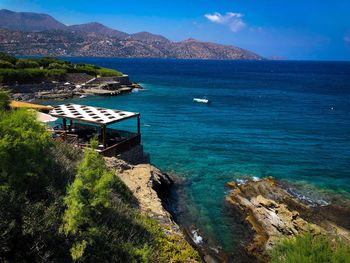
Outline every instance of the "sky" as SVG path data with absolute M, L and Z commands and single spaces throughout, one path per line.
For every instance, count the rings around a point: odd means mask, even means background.
M 173 41 L 180 41 L 189 38 L 236 46 L 250 50 L 266 57 L 279 57 L 298 60 L 350 60 L 350 0 L 208 0 L 123 0 L 100 0 L 96 1 L 80 0 L 0 0 L 0 7 L 16 11 L 22 11 L 46 13 L 51 15 L 61 22 L 68 25 L 95 21 L 100 22 L 112 28 L 129 33 L 145 31 L 163 35 Z

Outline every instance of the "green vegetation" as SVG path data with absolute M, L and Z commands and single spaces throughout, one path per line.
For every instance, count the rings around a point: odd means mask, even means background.
M 0 60 L 0 68 L 12 68 L 15 66 L 9 62 L 4 60 Z
M 38 68 L 40 67 L 39 63 L 33 60 L 29 59 L 18 59 L 15 66 L 18 69 L 34 68 Z
M 0 83 L 12 83 L 16 82 L 21 83 L 29 83 L 64 79 L 65 73 L 85 73 L 94 76 L 122 76 L 121 72 L 115 70 L 88 64 L 77 64 L 51 57 L 37 58 L 21 58 L 19 59 L 6 53 L 0 52 Z
M 318 235 L 314 236 L 309 233 L 295 237 L 295 238 L 283 239 L 273 250 L 271 254 L 271 263 L 341 263 L 345 263 L 350 262 L 350 244 L 340 240 L 341 239 L 335 239 L 333 240 L 329 237 L 322 235 Z
M 22 110 L 10 110 L 8 106 L 9 99 L 4 91 L 0 95 L 0 258 L 0 262 L 182 262 L 199 259 L 198 254 L 183 240 L 177 237 L 165 235 L 157 222 L 143 215 L 135 207 L 134 200 L 131 192 L 121 180 L 105 168 L 104 158 L 92 149 L 87 149 L 84 153 L 80 150 L 66 145 L 53 143 L 44 125 L 37 122 L 35 112 Z
M 9 93 L 7 91 L 0 89 L 0 111 L 2 111 L 9 110 L 10 108 L 10 104 Z

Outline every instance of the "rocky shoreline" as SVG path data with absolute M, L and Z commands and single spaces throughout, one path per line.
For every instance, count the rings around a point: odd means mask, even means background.
M 322 234 L 340 238 L 350 242 L 350 211 L 349 206 L 341 206 L 333 204 L 321 205 L 312 205 L 287 191 L 283 185 L 279 182 L 270 177 L 259 180 L 248 180 L 242 183 L 232 182 L 226 184 L 230 190 L 226 198 L 226 202 L 231 208 L 235 210 L 237 215 L 244 218 L 244 223 L 248 224 L 252 230 L 253 236 L 251 240 L 245 247 L 247 253 L 256 257 L 259 262 L 268 262 L 269 258 L 269 252 L 277 242 L 283 238 L 289 238 L 303 233 L 310 232 L 314 235 Z
M 184 245 L 190 247 L 193 245 L 188 238 L 186 234 L 176 222 L 170 212 L 166 208 L 166 197 L 169 193 L 174 181 L 169 175 L 162 173 L 159 169 L 148 163 L 143 163 L 134 165 L 114 157 L 106 157 L 105 160 L 107 167 L 111 170 L 126 184 L 133 194 L 136 200 L 137 205 L 141 212 L 152 218 L 158 222 L 164 231 L 165 235 L 170 236 L 174 243 Z M 197 260 L 189 258 L 186 262 L 191 263 L 198 262 Z
M 135 90 L 144 89 L 140 84 L 130 81 L 128 76 L 126 75 L 114 77 L 95 77 L 82 73 L 70 73 L 66 75 L 65 80 L 48 82 L 20 84 L 17 83 L 4 85 L 3 88 L 11 91 L 11 99 L 22 101 L 41 100 L 60 100 L 76 98 L 83 98 L 89 96 L 114 96 L 129 93 Z

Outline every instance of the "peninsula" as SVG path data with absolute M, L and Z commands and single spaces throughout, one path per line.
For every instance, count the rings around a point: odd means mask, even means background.
M 77 64 L 51 57 L 31 58 L 17 58 L 11 55 L 0 52 L 0 86 L 11 91 L 11 97 L 17 100 L 46 99 L 66 99 L 80 96 L 84 97 L 88 95 L 117 95 L 130 92 L 134 89 L 141 89 L 141 86 L 130 81 L 128 76 L 116 70 L 105 68 L 99 66 L 87 64 Z

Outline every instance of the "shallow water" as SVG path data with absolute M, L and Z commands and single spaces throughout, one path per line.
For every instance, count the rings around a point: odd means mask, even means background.
M 239 178 L 271 176 L 313 186 L 345 196 L 350 195 L 350 63 L 340 62 L 284 62 L 268 61 L 252 62 L 142 59 L 71 58 L 76 62 L 85 62 L 118 69 L 130 75 L 131 79 L 140 83 L 145 87 L 144 91 L 116 97 L 92 97 L 81 100 L 79 103 L 141 112 L 142 122 L 142 137 L 145 150 L 150 153 L 152 162 L 166 172 L 172 172 L 185 179 L 185 183 L 180 187 L 177 214 L 181 222 L 199 229 L 211 245 L 220 245 L 233 257 L 242 237 L 241 229 L 235 228 L 235 224 L 224 208 L 225 183 Z M 213 102 L 208 105 L 193 102 L 193 97 L 208 97 Z

